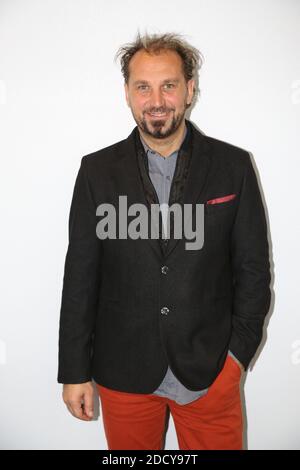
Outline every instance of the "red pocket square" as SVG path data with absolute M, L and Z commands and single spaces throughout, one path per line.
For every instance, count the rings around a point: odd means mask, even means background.
M 236 196 L 236 194 L 230 194 L 222 197 L 211 199 L 206 202 L 208 204 L 214 204 L 219 203 L 226 202 L 235 198 Z

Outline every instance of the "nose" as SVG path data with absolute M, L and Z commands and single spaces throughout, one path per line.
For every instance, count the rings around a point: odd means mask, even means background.
M 159 108 L 163 108 L 165 107 L 165 103 L 162 92 L 160 89 L 154 90 L 156 89 L 153 89 L 149 106 L 151 112 L 158 111 L 156 112 L 163 111 Z

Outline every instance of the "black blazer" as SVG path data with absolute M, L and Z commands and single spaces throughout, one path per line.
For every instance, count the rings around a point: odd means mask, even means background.
M 104 386 L 124 392 L 151 393 L 160 385 L 169 364 L 176 377 L 190 390 L 200 390 L 210 386 L 222 369 L 229 349 L 247 369 L 261 341 L 264 321 L 270 305 L 270 270 L 266 220 L 258 184 L 249 154 L 245 150 L 202 134 L 187 119 L 192 133 L 192 154 L 183 197 L 183 203 L 205 204 L 204 244 L 201 250 L 185 250 L 185 237 L 179 239 L 171 238 L 165 251 L 161 249 L 160 241 L 156 239 L 99 239 L 96 234 L 96 225 L 100 220 L 96 213 L 98 204 L 111 203 L 118 208 L 119 195 L 126 195 L 128 206 L 134 203 L 147 203 L 137 163 L 135 141 L 137 126 L 126 139 L 83 157 L 75 183 L 69 217 L 69 243 L 65 261 L 60 318 L 58 383 L 83 383 L 93 379 Z

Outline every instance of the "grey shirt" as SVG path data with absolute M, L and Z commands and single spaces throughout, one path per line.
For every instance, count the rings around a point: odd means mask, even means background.
M 167 157 L 164 157 L 157 152 L 151 149 L 145 142 L 140 134 L 141 141 L 147 154 L 149 170 L 149 177 L 150 177 L 156 192 L 160 204 L 164 203 L 168 204 L 171 185 L 172 180 L 175 170 L 178 152 L 179 148 Z M 169 366 L 163 380 L 157 389 L 152 393 L 154 394 L 169 398 L 176 401 L 178 404 L 183 405 L 191 402 L 206 394 L 208 392 L 208 388 L 197 391 L 193 391 L 186 388 L 175 376 Z M 186 125 L 182 143 L 185 138 L 187 131 Z M 164 215 L 162 214 L 163 223 L 164 221 Z M 229 354 L 233 355 L 229 350 Z

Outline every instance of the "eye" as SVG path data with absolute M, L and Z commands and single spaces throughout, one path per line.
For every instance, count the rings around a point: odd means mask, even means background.
M 174 84 L 170 83 L 169 83 L 164 86 L 168 87 L 171 86 L 169 87 L 174 87 Z
M 138 86 L 138 89 L 144 89 L 148 86 L 146 85 L 142 85 Z

